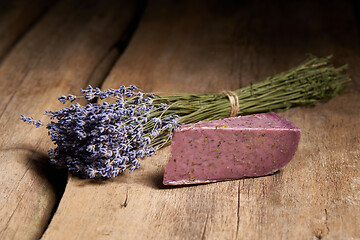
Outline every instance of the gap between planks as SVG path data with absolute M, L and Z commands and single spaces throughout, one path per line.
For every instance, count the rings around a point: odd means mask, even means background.
M 84 87 L 90 85 L 94 87 L 101 87 L 106 78 L 111 71 L 112 68 L 116 62 L 121 56 L 126 49 L 131 39 L 137 28 L 139 22 L 141 18 L 146 7 L 146 4 L 144 0 L 140 1 L 132 19 L 128 25 L 122 33 L 120 37 L 104 56 L 100 60 L 96 65 L 89 78 L 86 85 Z M 50 219 L 43 232 L 45 233 L 53 217 L 56 213 L 57 208 L 60 202 L 63 195 L 63 191 L 58 199 L 57 197 L 57 202 L 52 212 Z M 126 208 L 128 201 L 128 192 L 127 192 L 125 201 L 124 201 L 121 206 Z M 66 183 L 67 185 L 68 180 L 67 178 Z M 66 187 L 62 190 L 65 191 Z
M 1 153 L 1 174 L 6 174 L 7 178 L 2 178 L 1 189 L 5 200 L 1 202 L 1 210 L 0 232 L 1 238 L 18 238 L 25 235 L 30 239 L 36 239 L 40 237 L 56 206 L 56 200 L 62 193 L 55 193 L 59 188 L 53 184 L 49 173 L 55 173 L 46 168 L 40 167 L 44 163 L 39 159 L 45 159 L 45 166 L 49 166 L 47 157 L 42 157 L 42 153 L 49 147 L 48 137 L 37 130 L 30 128 L 28 132 L 25 124 L 19 121 L 19 114 L 42 114 L 44 109 L 58 107 L 57 100 L 52 98 L 62 93 L 72 91 L 84 87 L 87 83 L 100 84 L 119 55 L 121 51 L 114 51 L 128 41 L 123 34 L 133 20 L 139 2 L 129 1 L 92 1 L 60 1 L 47 12 L 16 43 L 0 66 L 0 75 L 3 84 L 0 86 L 3 93 L 0 107 L 2 112 L 0 127 L 4 137 L 0 140 L 3 147 Z M 32 154 L 35 150 L 40 156 Z M 33 105 L 33 99 L 39 101 Z M 61 35 L 65 32 L 69 35 Z

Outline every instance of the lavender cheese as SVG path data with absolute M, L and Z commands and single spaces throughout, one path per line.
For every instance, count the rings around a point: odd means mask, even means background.
M 165 169 L 163 183 L 166 185 L 176 185 L 206 183 L 226 180 L 239 179 L 247 177 L 257 177 L 271 174 L 283 167 L 292 159 L 297 149 L 300 138 L 301 130 L 296 125 L 284 118 L 274 113 L 264 113 L 212 121 L 195 123 L 182 126 L 174 132 L 171 148 L 171 156 Z

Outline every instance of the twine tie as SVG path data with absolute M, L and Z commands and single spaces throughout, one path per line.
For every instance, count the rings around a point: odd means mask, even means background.
M 231 107 L 231 109 L 229 117 L 236 117 L 238 115 L 239 109 L 239 101 L 238 97 L 236 93 L 232 91 L 223 91 L 223 95 L 224 94 L 228 97 Z

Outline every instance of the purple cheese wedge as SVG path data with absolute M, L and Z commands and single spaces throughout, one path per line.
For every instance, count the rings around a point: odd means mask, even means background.
M 299 143 L 301 132 L 300 128 L 291 122 L 275 113 L 264 113 L 237 117 L 185 125 L 174 131 L 171 147 L 171 155 L 168 163 L 165 169 L 163 181 L 164 185 L 176 185 L 206 183 L 227 180 L 239 179 L 247 177 L 257 177 L 271 174 L 283 167 L 291 160 L 295 153 Z

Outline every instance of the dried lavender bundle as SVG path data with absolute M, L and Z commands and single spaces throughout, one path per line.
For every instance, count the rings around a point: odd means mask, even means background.
M 337 95 L 344 85 L 350 81 L 349 76 L 342 73 L 346 67 L 335 68 L 330 63 L 330 57 L 320 58 L 312 56 L 303 63 L 296 67 L 280 74 L 267 78 L 260 82 L 241 89 L 214 94 L 196 94 L 158 95 L 145 93 L 133 86 L 126 87 L 122 86 L 118 89 L 109 89 L 104 91 L 90 86 L 86 90 L 81 90 L 83 96 L 65 95 L 60 96 L 59 101 L 63 103 L 73 102 L 82 97 L 89 101 L 88 105 L 82 106 L 78 103 L 73 104 L 58 111 L 46 111 L 45 113 L 52 121 L 46 125 L 50 136 L 57 148 L 49 150 L 50 160 L 55 165 L 67 168 L 71 173 L 87 178 L 107 178 L 114 177 L 128 169 L 132 172 L 140 166 L 140 159 L 153 154 L 171 141 L 173 131 L 181 124 L 212 120 L 233 116 L 288 109 L 289 107 L 312 105 L 322 100 L 326 100 Z M 21 115 L 23 121 L 38 127 L 43 125 L 42 121 L 37 121 Z M 95 99 L 100 99 L 99 103 L 91 103 Z

